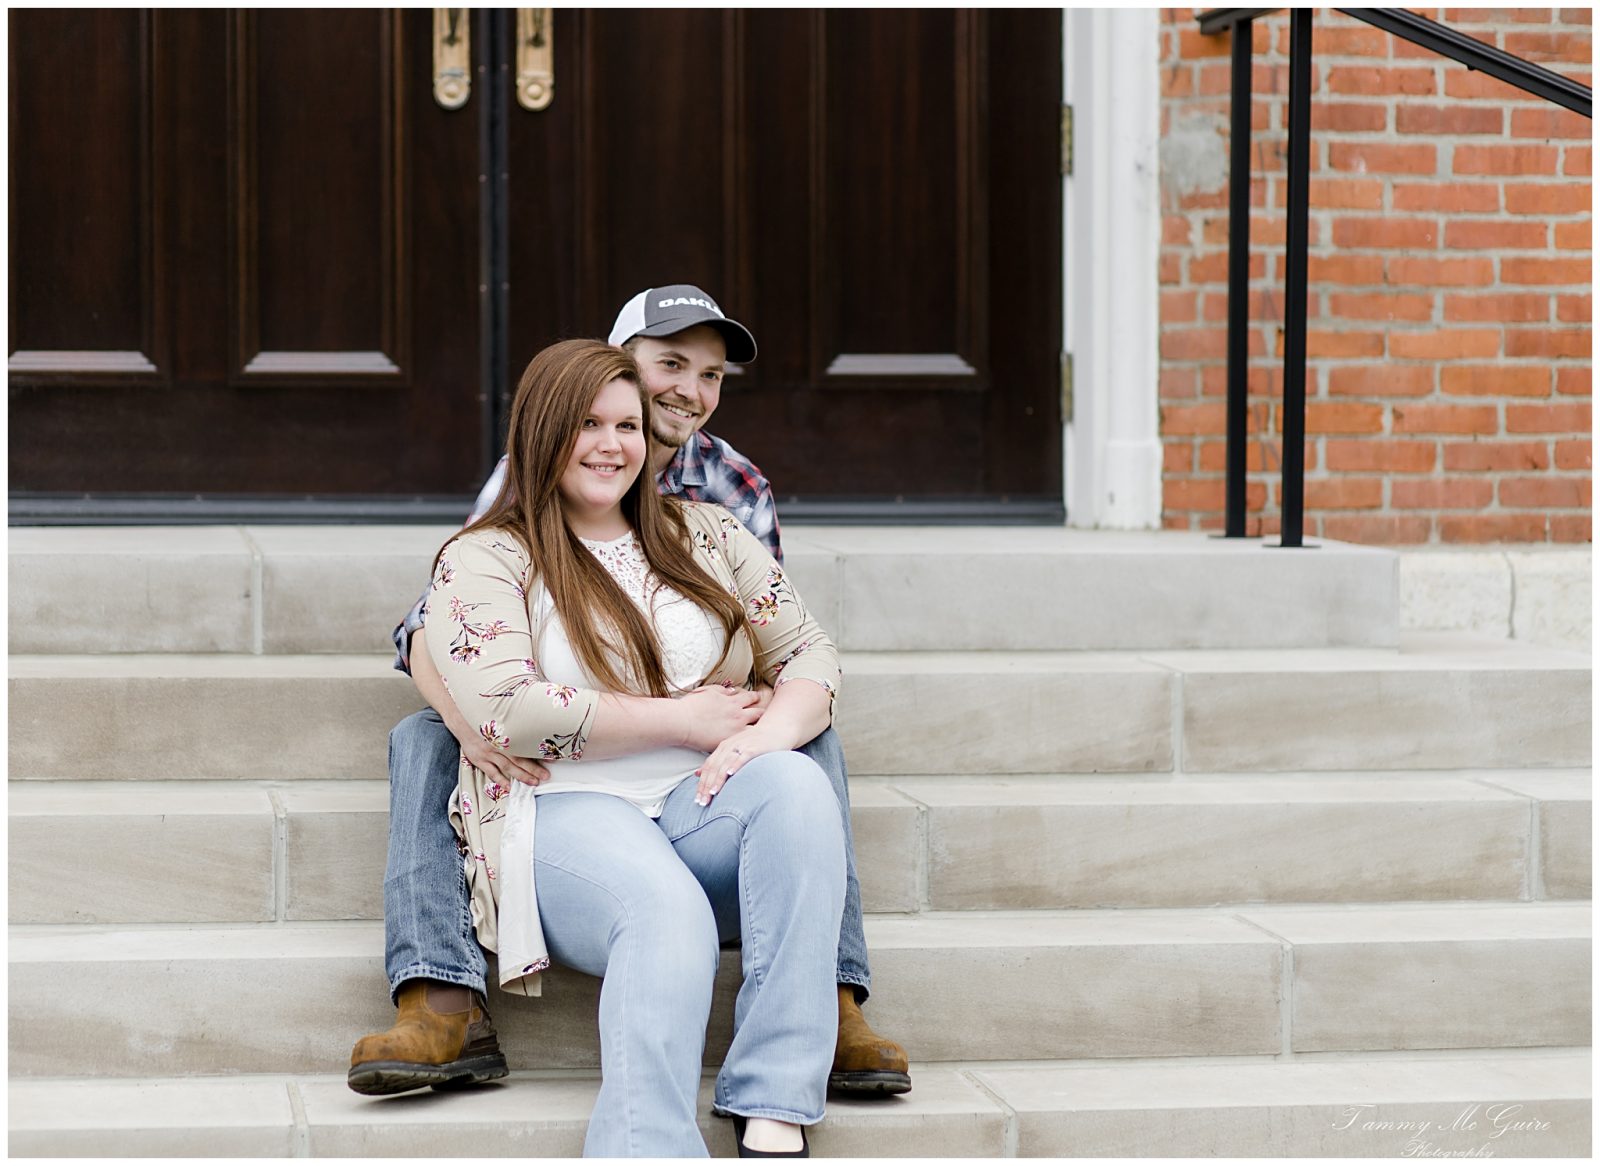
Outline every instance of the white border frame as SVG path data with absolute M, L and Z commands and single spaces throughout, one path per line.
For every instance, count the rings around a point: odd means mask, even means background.
M 1074 110 L 1074 175 L 1064 178 L 1063 336 L 1074 363 L 1074 414 L 1064 427 L 1064 490 L 1069 526 L 1119 529 L 1155 528 L 1160 526 L 1162 453 L 1159 435 L 1159 257 L 1161 214 L 1158 161 L 1160 120 L 1159 9 L 1068 9 L 1063 18 L 1063 98 Z

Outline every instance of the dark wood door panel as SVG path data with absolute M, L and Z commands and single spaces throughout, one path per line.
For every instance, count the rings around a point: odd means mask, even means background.
M 152 74 L 156 15 L 142 10 L 100 11 L 57 9 L 10 13 L 9 125 L 11 158 L 9 193 L 9 330 L 13 369 L 88 377 L 152 378 L 168 373 L 161 345 L 162 322 L 157 291 L 162 254 L 156 206 L 167 194 L 168 177 L 154 154 L 165 144 L 155 118 Z M 80 262 L 59 262 L 64 255 L 82 257 Z
M 980 445 L 988 492 L 1004 497 L 1062 497 L 1062 422 L 1060 403 L 1064 264 L 1060 173 L 1061 13 L 1008 9 L 989 12 L 988 32 L 990 125 L 987 174 L 990 270 L 988 326 L 998 385 L 1026 385 L 1025 391 L 986 393 L 984 410 L 967 436 Z M 1052 67 L 1043 66 L 1041 52 L 1054 54 Z M 1035 62 L 1032 68 L 1010 68 L 1010 62 Z
M 811 205 L 810 224 L 821 313 L 812 340 L 821 375 L 917 384 L 925 377 L 971 377 L 984 364 L 980 270 L 984 262 L 981 100 L 987 90 L 983 46 L 987 22 L 973 12 L 900 10 L 842 10 L 825 15 L 813 90 L 819 132 L 813 168 L 823 176 Z
M 166 276 L 114 282 L 154 327 L 153 351 L 172 350 L 158 377 L 133 378 L 18 362 L 17 291 L 30 272 L 50 273 L 69 284 L 52 317 L 108 347 L 82 285 L 101 260 L 33 228 L 43 211 L 12 204 L 11 487 L 40 492 L 329 495 L 458 494 L 481 482 L 487 404 L 480 387 L 481 347 L 479 105 L 446 112 L 433 101 L 430 12 L 185 10 L 134 15 L 145 41 L 124 51 L 143 66 L 133 90 L 171 164 L 156 166 L 146 219 L 126 214 L 103 228 L 127 252 L 143 229 Z M 11 174 L 70 166 L 51 180 L 69 188 L 125 155 L 129 130 L 118 125 L 64 160 L 12 133 Z M 12 72 L 39 68 L 32 45 L 61 34 L 29 23 L 44 12 L 12 12 Z M 103 40 L 127 26 L 128 14 L 79 10 Z M 46 138 L 61 118 L 48 106 L 27 114 Z
M 662 266 L 696 272 L 708 283 L 723 284 L 730 270 L 740 207 L 737 185 L 741 143 L 728 124 L 734 111 L 729 83 L 738 19 L 727 10 L 590 10 L 584 13 L 583 109 L 580 115 L 579 204 L 585 214 L 578 259 L 597 289 L 645 285 Z M 656 240 L 648 256 L 632 243 L 641 236 Z M 620 300 L 596 304 L 602 315 L 620 305 Z M 685 62 L 687 67 L 662 69 L 663 62 Z
M 240 11 L 234 21 L 232 154 L 236 161 L 235 182 L 230 193 L 237 266 L 237 372 L 245 377 L 269 376 L 286 383 L 304 377 L 408 377 L 404 293 L 409 283 L 405 234 L 405 77 L 398 57 L 403 41 L 400 13 L 382 10 L 282 10 Z
M 555 14 L 556 100 L 541 113 L 513 106 L 508 114 L 510 295 L 509 356 L 513 380 L 534 352 L 556 338 L 605 334 L 621 302 L 671 271 L 673 281 L 697 283 L 727 300 L 737 254 L 742 197 L 740 139 L 729 134 L 727 121 L 735 113 L 729 97 L 740 17 L 722 10 L 561 10 Z
M 652 283 L 699 282 L 756 333 L 761 358 L 731 378 L 712 429 L 758 460 L 784 498 L 1059 497 L 1060 195 L 1056 141 L 1060 80 L 1060 12 L 779 10 L 607 12 L 557 12 L 557 100 L 545 113 L 510 111 L 510 362 L 515 372 L 542 344 L 566 335 L 603 335 L 622 300 Z M 550 180 L 571 172 L 569 199 Z

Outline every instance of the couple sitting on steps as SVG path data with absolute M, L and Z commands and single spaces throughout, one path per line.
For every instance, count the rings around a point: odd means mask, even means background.
M 910 1090 L 905 1051 L 871 1031 L 858 1008 L 870 988 L 842 750 L 830 723 L 839 677 L 836 650 L 784 576 L 772 490 L 753 463 L 702 429 L 719 402 L 725 363 L 754 360 L 755 340 L 696 286 L 675 285 L 643 291 L 624 306 L 607 343 L 568 340 L 538 353 L 523 375 L 513 403 L 506 454 L 481 492 L 467 526 L 437 554 L 432 582 L 394 635 L 399 660 L 431 707 L 404 720 L 390 734 L 390 838 L 385 883 L 386 971 L 399 1014 L 395 1026 L 356 1043 L 347 1081 L 367 1095 L 493 1080 L 508 1072 L 486 1009 L 486 948 L 497 952 L 501 988 L 531 996 L 551 959 L 603 978 L 599 1011 L 602 1081 L 585 1142 L 586 1156 L 705 1156 L 695 1114 L 705 1033 L 721 941 L 740 940 L 743 981 L 736 1000 L 733 1041 L 715 1083 L 714 1112 L 733 1119 L 741 1156 L 805 1156 L 804 1127 L 822 1119 L 825 1090 L 858 1096 Z

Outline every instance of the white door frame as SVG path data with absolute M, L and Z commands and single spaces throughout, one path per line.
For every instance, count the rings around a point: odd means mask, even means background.
M 1071 419 L 1064 419 L 1064 496 L 1070 526 L 1120 529 L 1156 528 L 1160 526 L 1162 453 L 1159 435 L 1159 256 L 1161 218 L 1158 159 L 1160 12 L 1155 8 L 1073 9 L 1063 10 L 1063 100 L 1074 108 L 1073 174 L 1064 178 L 1063 332 L 1072 361 L 1074 403 Z

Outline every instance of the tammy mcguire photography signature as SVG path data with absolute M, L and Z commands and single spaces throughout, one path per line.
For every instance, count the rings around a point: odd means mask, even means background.
M 1376 1105 L 1363 1103 L 1344 1107 L 1332 1125 L 1335 1130 L 1359 1130 L 1365 1132 L 1394 1132 L 1409 1137 L 1399 1152 L 1402 1157 L 1491 1157 L 1495 1151 L 1493 1143 L 1509 1134 L 1550 1131 L 1552 1123 L 1524 1113 L 1525 1107 L 1522 1103 L 1473 1104 L 1468 1106 L 1451 1120 L 1411 1119 L 1372 1116 Z M 1481 1138 L 1482 1144 L 1471 1149 L 1444 1148 L 1427 1139 L 1429 1135 L 1451 1135 L 1465 1134 L 1475 1140 Z

